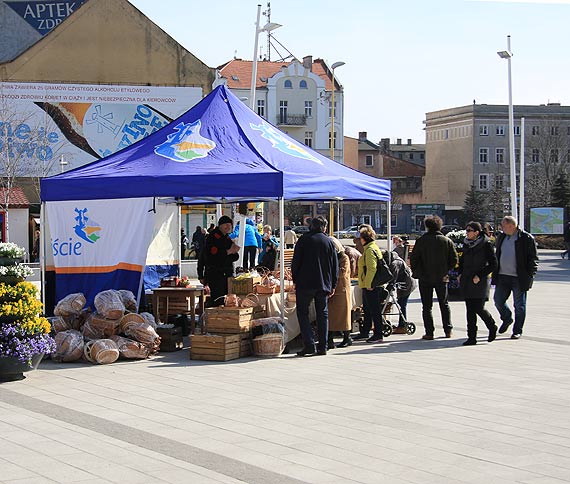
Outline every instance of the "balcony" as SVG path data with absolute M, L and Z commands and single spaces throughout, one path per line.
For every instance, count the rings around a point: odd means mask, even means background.
M 278 126 L 301 127 L 307 125 L 306 120 L 306 116 L 301 114 L 280 114 L 276 117 Z

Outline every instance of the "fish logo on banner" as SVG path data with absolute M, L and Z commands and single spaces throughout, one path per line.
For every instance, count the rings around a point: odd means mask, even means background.
M 82 239 L 89 243 L 94 243 L 102 237 L 99 234 L 101 230 L 101 226 L 99 224 L 87 217 L 87 213 L 88 209 L 86 208 L 80 209 L 76 208 L 74 209 L 77 214 L 74 220 L 78 223 L 74 227 L 75 234 Z
M 310 160 L 322 165 L 322 161 L 317 158 L 304 149 L 286 138 L 280 131 L 266 123 L 262 123 L 257 125 L 250 123 L 251 128 L 262 133 L 263 138 L 271 142 L 273 147 L 285 154 L 304 159 Z
M 183 121 L 174 128 L 175 132 L 168 135 L 165 142 L 155 147 L 154 152 L 159 155 L 177 162 L 186 162 L 198 158 L 206 157 L 210 151 L 216 147 L 216 144 L 211 140 L 204 137 L 200 134 L 201 125 L 201 121 L 198 120 L 194 122 L 185 124 Z

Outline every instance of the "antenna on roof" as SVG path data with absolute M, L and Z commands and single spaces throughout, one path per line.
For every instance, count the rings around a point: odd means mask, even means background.
M 272 37 L 271 31 L 267 30 L 267 54 L 266 59 L 267 61 L 271 61 L 271 35 Z M 271 21 L 271 11 L 270 2 L 267 2 L 267 8 L 263 13 L 263 14 L 267 19 L 267 23 L 268 25 Z

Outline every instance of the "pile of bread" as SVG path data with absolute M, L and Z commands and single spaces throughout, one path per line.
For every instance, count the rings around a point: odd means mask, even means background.
M 54 311 L 54 317 L 49 318 L 56 341 L 56 351 L 51 356 L 55 361 L 70 362 L 83 359 L 93 363 L 103 364 L 114 363 L 118 358 L 133 359 L 144 359 L 157 352 L 160 346 L 160 338 L 156 331 L 156 323 L 151 313 L 136 313 L 137 305 L 135 295 L 129 290 L 105 290 L 96 295 L 94 300 L 95 312 L 85 307 L 86 299 L 82 293 L 70 294 L 58 302 Z

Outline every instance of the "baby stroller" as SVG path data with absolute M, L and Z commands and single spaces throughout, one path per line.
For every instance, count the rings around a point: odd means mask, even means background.
M 386 316 L 394 315 L 403 320 L 405 323 L 406 334 L 411 335 L 415 333 L 416 329 L 416 325 L 412 322 L 408 322 L 402 313 L 401 309 L 397 301 L 396 291 L 399 283 L 390 282 L 386 287 L 384 291 L 385 295 L 384 299 L 381 303 L 381 311 L 383 322 L 382 332 L 384 337 L 388 337 L 392 334 L 394 327 L 386 320 Z

